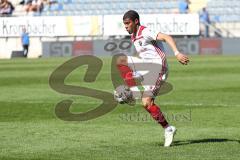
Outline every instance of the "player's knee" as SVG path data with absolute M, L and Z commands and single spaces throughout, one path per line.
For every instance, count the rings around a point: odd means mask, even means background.
M 153 99 L 150 97 L 144 97 L 146 98 L 142 98 L 142 101 L 143 107 L 147 109 L 147 107 L 152 105 L 153 103 Z
M 127 56 L 123 55 L 122 55 L 118 57 L 116 62 L 118 66 L 119 65 L 127 65 L 128 63 L 127 64 L 128 61 Z

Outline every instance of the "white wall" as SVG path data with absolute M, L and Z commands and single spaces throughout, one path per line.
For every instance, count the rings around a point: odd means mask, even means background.
M 12 51 L 20 51 L 22 50 L 21 39 L 19 38 L 0 38 L 0 58 L 3 59 L 10 59 L 12 54 Z M 30 37 L 30 45 L 29 49 L 28 58 L 37 58 L 42 55 L 42 45 L 40 39 L 41 38 L 35 37 Z

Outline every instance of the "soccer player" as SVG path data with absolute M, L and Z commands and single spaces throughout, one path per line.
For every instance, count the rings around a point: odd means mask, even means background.
M 164 146 L 168 147 L 172 144 L 174 136 L 176 132 L 176 128 L 168 123 L 161 111 L 158 105 L 153 102 L 155 98 L 159 92 L 162 82 L 166 80 L 168 72 L 166 57 L 162 44 L 156 41 L 162 41 L 167 42 L 172 49 L 178 61 L 184 65 L 188 65 L 189 59 L 186 55 L 179 52 L 176 46 L 176 44 L 172 37 L 168 35 L 159 32 L 155 34 L 154 32 L 150 31 L 147 27 L 140 25 L 140 21 L 139 14 L 133 10 L 129 10 L 124 14 L 123 18 L 123 22 L 128 33 L 131 34 L 131 39 L 133 43 L 138 54 L 138 57 L 128 56 L 120 56 L 117 61 L 117 66 L 122 78 L 123 78 L 130 89 L 135 87 L 137 84 L 136 79 L 137 77 L 135 73 L 137 73 L 136 69 L 133 64 L 155 63 L 154 70 L 151 74 L 146 74 L 142 83 L 144 87 L 142 94 L 141 100 L 144 107 L 159 124 L 163 127 L 165 131 L 164 135 L 165 139 Z M 158 64 L 158 67 L 155 65 Z

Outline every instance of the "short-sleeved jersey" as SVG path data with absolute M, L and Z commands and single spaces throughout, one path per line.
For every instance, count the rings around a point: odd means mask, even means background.
M 22 45 L 29 45 L 29 37 L 28 33 L 22 33 L 22 37 L 21 35 L 22 41 Z
M 156 41 L 157 35 L 156 33 L 150 31 L 147 27 L 143 26 L 139 26 L 137 33 L 135 37 L 134 36 L 132 33 L 131 38 L 131 39 L 134 44 L 136 50 L 139 55 L 139 57 L 144 58 L 158 58 L 165 59 L 165 56 L 163 44 L 160 42 L 157 43 Z
M 141 82 L 143 86 L 144 90 L 144 96 L 146 96 L 155 97 L 158 93 L 163 80 L 164 82 L 167 78 L 168 73 L 168 69 L 165 55 L 163 45 L 161 42 L 156 43 L 157 34 L 152 32 L 147 28 L 143 26 L 139 26 L 136 36 L 132 35 L 131 39 L 134 44 L 135 48 L 138 53 L 140 58 L 129 56 L 128 57 L 128 62 L 130 67 L 132 63 L 133 65 L 132 69 L 138 71 L 138 70 L 134 64 L 135 63 L 150 63 L 159 64 L 160 66 L 156 68 L 155 67 L 150 70 L 148 74 L 144 75 L 143 76 L 143 81 Z M 135 88 L 131 88 L 132 91 Z M 139 72 L 141 75 L 141 70 Z

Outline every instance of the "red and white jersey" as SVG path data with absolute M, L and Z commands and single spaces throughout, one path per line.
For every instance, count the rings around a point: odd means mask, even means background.
M 139 26 L 137 33 L 135 37 L 134 36 L 132 33 L 131 38 L 131 39 L 134 44 L 136 50 L 139 55 L 139 57 L 146 59 L 149 58 L 158 58 L 165 59 L 165 56 L 163 44 L 160 42 L 156 43 L 157 34 L 152 32 L 147 28 L 144 26 Z

